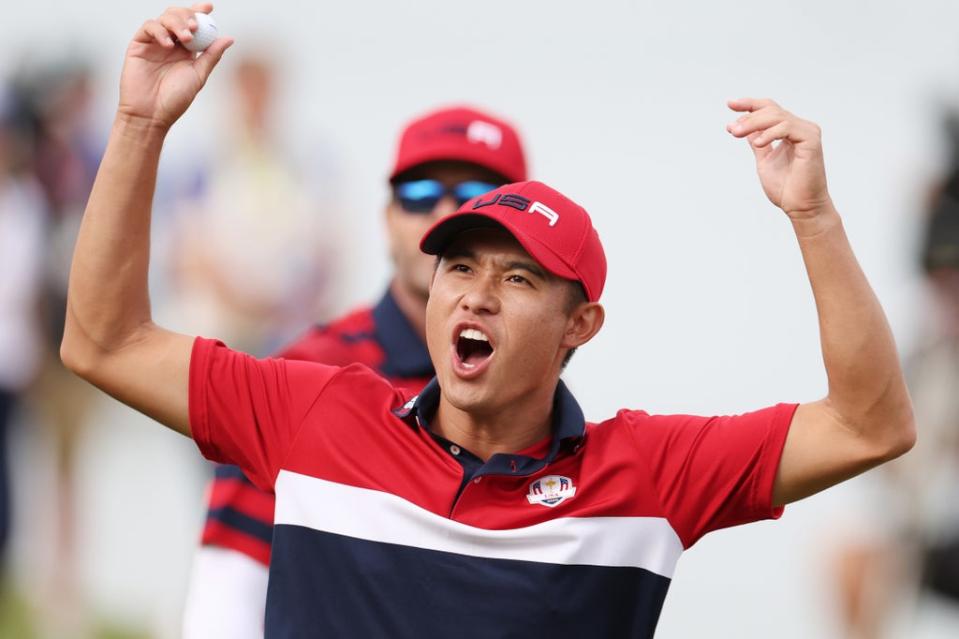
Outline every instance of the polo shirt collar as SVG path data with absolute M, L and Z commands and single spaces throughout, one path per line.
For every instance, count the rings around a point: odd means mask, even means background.
M 422 339 L 402 312 L 389 289 L 372 310 L 375 338 L 386 356 L 380 368 L 387 377 L 426 377 L 433 374 L 433 366 L 426 347 Z
M 564 446 L 575 447 L 585 435 L 585 418 L 580 406 L 563 381 L 559 380 L 554 396 L 552 416 L 552 431 L 553 435 L 547 457 L 543 461 L 551 464 Z M 422 426 L 428 429 L 428 422 L 434 418 L 439 405 L 440 389 L 437 378 L 434 377 L 417 396 L 408 401 L 403 407 L 394 411 L 397 416 L 406 419 L 416 427 Z M 509 455 L 505 457 L 517 457 Z

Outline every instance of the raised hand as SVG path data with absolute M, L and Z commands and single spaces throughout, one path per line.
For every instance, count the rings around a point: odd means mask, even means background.
M 813 217 L 831 206 L 826 181 L 821 140 L 821 130 L 816 124 L 793 115 L 769 99 L 740 98 L 728 102 L 729 109 L 744 114 L 726 128 L 735 137 L 747 139 L 755 155 L 758 175 L 765 193 L 771 202 L 783 210 L 793 220 Z
M 170 7 L 158 18 L 146 21 L 136 33 L 127 50 L 120 83 L 119 114 L 152 125 L 168 128 L 184 113 L 202 87 L 227 48 L 233 44 L 232 38 L 218 38 L 202 53 L 197 55 L 178 45 L 177 41 L 189 41 L 197 27 L 194 12 L 210 13 L 214 6 L 209 3 L 200 3 L 189 7 Z

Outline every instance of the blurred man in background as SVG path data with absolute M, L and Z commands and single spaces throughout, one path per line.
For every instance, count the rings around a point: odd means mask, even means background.
M 302 331 L 319 317 L 328 317 L 327 310 L 333 303 L 339 227 L 328 197 L 318 197 L 303 170 L 280 141 L 275 124 L 276 101 L 279 95 L 277 71 L 271 59 L 257 53 L 241 57 L 233 71 L 220 144 L 196 178 L 198 191 L 178 206 L 172 245 L 177 321 L 220 336 L 243 351 L 262 356 Z
M 102 152 L 102 139 L 93 123 L 92 72 L 86 62 L 75 57 L 21 69 L 12 82 L 18 97 L 17 127 L 29 148 L 28 168 L 44 208 L 39 316 L 32 329 L 42 337 L 43 349 L 37 379 L 26 400 L 41 429 L 45 449 L 52 451 L 52 487 L 31 476 L 28 481 L 50 493 L 39 496 L 34 502 L 41 513 L 48 545 L 37 556 L 30 577 L 31 598 L 43 613 L 37 616 L 50 635 L 68 637 L 81 633 L 85 615 L 78 557 L 78 457 L 96 399 L 96 391 L 67 372 L 57 356 L 65 310 L 70 260 L 80 222 Z M 29 261 L 18 268 L 31 271 Z M 8 253 L 1 259 L 14 259 L 14 253 Z
M 930 451 L 932 457 L 923 469 L 922 476 L 929 484 L 921 492 L 926 510 L 920 520 L 924 534 L 920 538 L 922 553 L 922 587 L 953 607 L 955 629 L 959 633 L 959 163 L 957 163 L 939 196 L 927 228 L 922 259 L 922 264 L 934 295 L 938 319 L 941 323 L 939 340 L 907 363 L 918 413 L 925 426 L 931 433 L 935 449 Z M 920 463 L 919 455 L 913 463 Z
M 870 498 L 864 501 L 865 510 L 854 514 L 853 526 L 839 550 L 835 568 L 840 591 L 840 617 L 846 639 L 877 639 L 906 636 L 912 639 L 959 636 L 959 118 L 953 116 L 947 127 L 953 142 L 953 160 L 946 177 L 933 188 L 924 225 L 919 260 L 932 301 L 922 319 L 923 333 L 918 349 L 905 360 L 905 372 L 923 436 L 912 453 L 862 480 Z
M 526 161 L 518 134 L 507 122 L 471 108 L 448 108 L 429 113 L 410 122 L 401 134 L 389 184 L 391 195 L 386 207 L 385 220 L 394 272 L 387 290 L 374 307 L 358 309 L 324 326 L 314 328 L 279 354 L 283 357 L 340 366 L 359 363 L 369 366 L 398 387 L 418 391 L 435 374 L 424 341 L 425 310 L 435 258 L 419 251 L 419 239 L 437 219 L 456 210 L 462 203 L 499 185 L 526 179 Z M 184 633 L 185 639 L 262 637 L 275 497 L 254 487 L 236 466 L 219 466 L 209 493 L 209 510 L 200 550 L 197 554 L 185 612 Z
M 18 100 L 12 91 L 0 85 L 0 567 L 5 569 L 6 547 L 10 531 L 11 497 L 7 447 L 9 425 L 23 393 L 34 379 L 42 363 L 43 341 L 40 317 L 45 247 L 46 204 L 40 187 L 30 171 L 29 143 L 17 122 Z

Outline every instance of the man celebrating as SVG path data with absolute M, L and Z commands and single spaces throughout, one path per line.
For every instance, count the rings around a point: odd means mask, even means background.
M 394 386 L 418 392 L 434 374 L 425 343 L 425 313 L 434 259 L 418 250 L 420 237 L 440 218 L 455 211 L 460 205 L 505 183 L 526 180 L 526 162 L 519 136 L 510 125 L 485 113 L 467 108 L 446 108 L 425 115 L 411 122 L 402 132 L 390 181 L 392 195 L 385 214 L 395 272 L 388 290 L 373 308 L 359 309 L 323 327 L 314 328 L 280 353 L 280 357 L 338 366 L 361 363 L 378 372 Z M 262 637 L 263 611 L 266 598 L 274 509 L 273 494 L 256 488 L 237 466 L 219 466 L 209 492 L 209 509 L 201 546 L 194 563 L 184 620 L 184 639 L 216 637 Z
M 421 241 L 425 252 L 438 255 L 427 307 L 425 331 L 436 378 L 413 398 L 362 366 L 341 368 L 288 360 L 256 360 L 213 341 L 171 333 L 152 323 L 147 287 L 150 204 L 162 142 L 171 125 L 186 109 L 231 41 L 223 38 L 195 59 L 172 41 L 190 37 L 192 10 L 171 9 L 139 30 L 125 58 L 117 118 L 84 219 L 74 259 L 62 358 L 71 369 L 117 398 L 195 440 L 206 457 L 239 465 L 256 484 L 277 494 L 267 625 L 267 636 L 455 636 L 651 637 L 676 562 L 682 551 L 711 530 L 780 515 L 783 507 L 905 452 L 915 440 L 911 406 L 884 313 L 857 264 L 826 188 L 819 129 L 767 100 L 742 99 L 729 103 L 742 116 L 728 128 L 734 136 L 747 138 L 756 156 L 762 187 L 793 224 L 816 300 L 829 393 L 825 399 L 797 406 L 782 404 L 735 417 L 656 416 L 627 409 L 600 423 L 588 422 L 558 376 L 571 351 L 589 341 L 602 327 L 606 263 L 602 245 L 585 210 L 541 182 L 511 183 L 470 201 L 435 224 Z

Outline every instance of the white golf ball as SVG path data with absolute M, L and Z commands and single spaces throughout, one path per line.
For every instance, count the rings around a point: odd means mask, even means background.
M 218 30 L 215 22 L 208 14 L 202 13 L 195 13 L 194 17 L 198 25 L 192 39 L 186 42 L 180 42 L 187 50 L 194 52 L 201 52 L 208 48 L 218 37 Z

